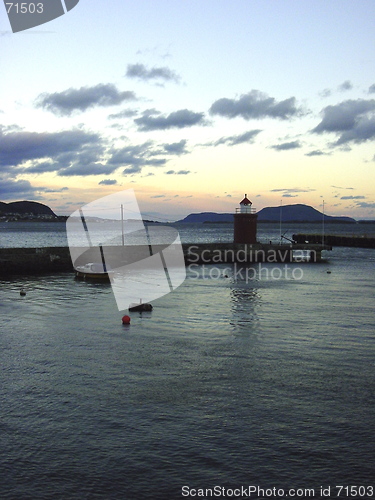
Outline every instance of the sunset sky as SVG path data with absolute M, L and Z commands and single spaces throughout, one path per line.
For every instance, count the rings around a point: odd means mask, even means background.
M 0 201 L 32 200 L 47 204 L 59 215 L 69 215 L 80 206 L 111 193 L 130 188 L 134 188 L 142 214 L 163 220 L 175 220 L 195 211 L 232 212 L 246 192 L 256 209 L 283 204 L 305 203 L 321 210 L 323 201 L 328 215 L 348 215 L 358 219 L 375 218 L 375 4 L 372 0 L 271 0 L 169 0 L 113 1 L 81 0 L 77 6 L 61 17 L 36 28 L 12 34 L 5 7 L 0 7 Z

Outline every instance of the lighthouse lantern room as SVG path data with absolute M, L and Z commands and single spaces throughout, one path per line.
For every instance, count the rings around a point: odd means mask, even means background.
M 257 221 L 257 215 L 255 210 L 252 206 L 252 202 L 247 198 L 247 194 L 246 193 L 244 199 L 239 203 L 240 207 L 236 208 L 236 212 L 234 215 L 234 243 L 248 244 L 256 243 Z

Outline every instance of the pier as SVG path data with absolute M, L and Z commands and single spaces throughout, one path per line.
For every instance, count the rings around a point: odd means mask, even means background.
M 182 246 L 186 265 L 195 264 L 246 263 L 286 263 L 307 261 L 312 262 L 319 262 L 322 258 L 322 251 L 332 250 L 331 245 L 313 244 L 285 244 L 281 245 L 257 243 L 251 244 L 227 243 L 205 243 L 193 244 L 182 244 Z M 69 249 L 68 247 L 43 247 L 41 248 L 0 248 L 0 277 L 12 275 L 35 275 L 62 272 L 74 272 Z M 120 246 L 106 247 L 116 259 L 111 261 L 117 262 L 118 267 L 138 261 L 141 255 L 145 258 L 150 255 L 149 247 L 139 246 L 127 247 L 125 253 Z M 101 262 L 100 247 L 92 247 L 86 252 L 90 252 L 82 257 L 82 263 L 93 262 Z M 162 251 L 167 245 L 153 245 L 153 254 Z M 308 255 L 303 258 L 299 255 L 301 251 Z M 78 266 L 81 262 L 76 261 Z
M 324 241 L 327 245 L 336 246 L 346 247 L 369 248 L 375 248 L 375 238 L 373 237 L 362 236 L 332 235 L 324 235 Z M 322 234 L 294 234 L 291 238 L 299 244 L 303 244 L 307 242 L 310 244 L 322 244 Z

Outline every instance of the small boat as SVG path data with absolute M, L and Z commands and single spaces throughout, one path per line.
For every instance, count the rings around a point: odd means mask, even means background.
M 106 280 L 108 281 L 113 273 L 113 271 L 107 267 L 104 269 L 103 264 L 97 263 L 88 263 L 81 266 L 76 266 L 75 271 L 76 269 L 76 278 L 86 279 L 101 280 Z
M 143 303 L 141 299 L 139 303 L 131 303 L 129 306 L 129 311 L 138 312 L 147 312 L 152 311 L 153 307 L 150 303 Z

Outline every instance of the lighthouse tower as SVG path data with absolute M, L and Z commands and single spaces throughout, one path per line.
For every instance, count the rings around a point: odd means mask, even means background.
M 257 221 L 257 215 L 254 208 L 252 208 L 252 203 L 247 197 L 246 193 L 244 199 L 239 203 L 240 207 L 236 208 L 236 212 L 234 215 L 234 243 L 248 244 L 256 243 Z

